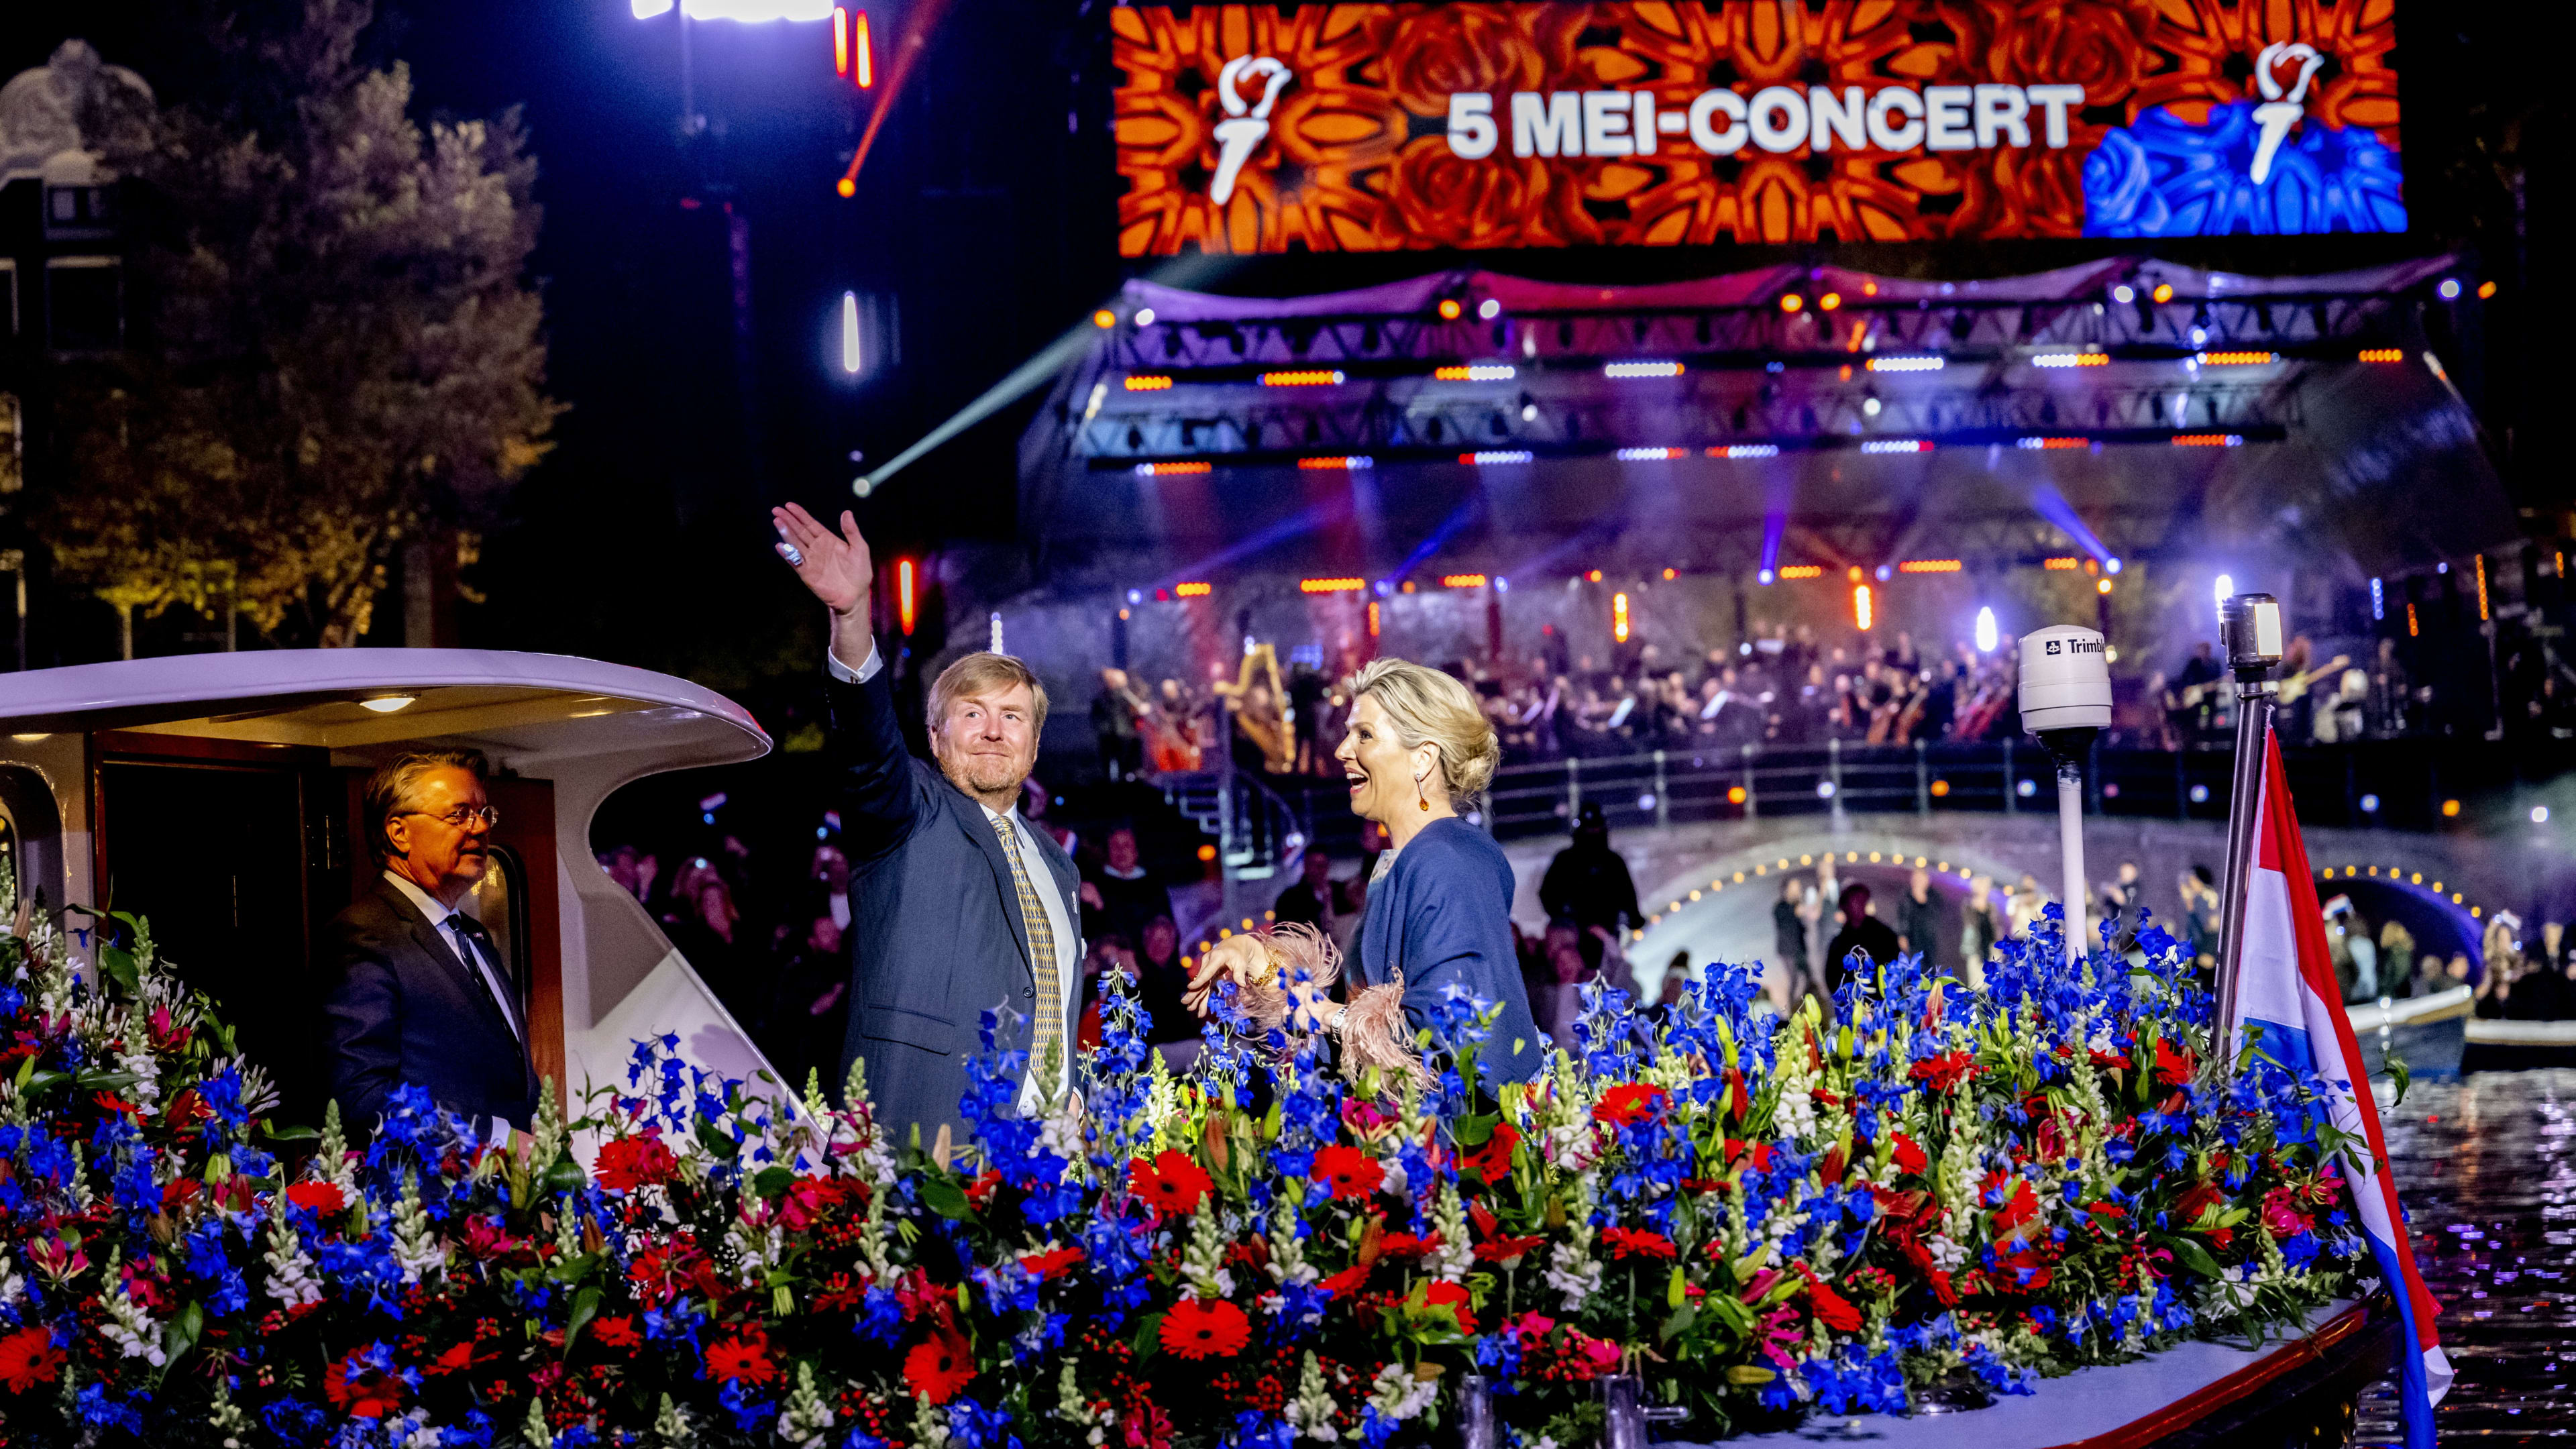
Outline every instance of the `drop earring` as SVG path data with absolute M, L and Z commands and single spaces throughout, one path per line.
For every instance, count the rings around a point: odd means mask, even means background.
M 1428 776 L 1417 776 L 1417 808 L 1427 813 L 1430 806 L 1423 786 Z

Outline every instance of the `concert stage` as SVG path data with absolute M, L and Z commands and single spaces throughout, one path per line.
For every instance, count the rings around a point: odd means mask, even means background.
M 2372 575 L 2430 567 L 2511 535 L 2513 518 L 2437 349 L 2458 323 L 2454 257 L 2323 276 L 2256 278 L 2125 257 L 2009 279 L 1939 282 L 1788 265 L 1663 286 L 1589 287 L 1456 270 L 1357 291 L 1278 299 L 1222 297 L 1131 281 L 1086 356 L 1067 370 L 1022 441 L 1023 515 L 1055 590 L 1091 585 L 1171 597 L 1178 586 L 1263 572 L 1391 585 L 1478 574 L 1520 582 L 1593 570 L 1740 574 L 2038 566 L 2050 558 L 2137 562 L 2227 539 L 2252 548 L 2335 551 Z

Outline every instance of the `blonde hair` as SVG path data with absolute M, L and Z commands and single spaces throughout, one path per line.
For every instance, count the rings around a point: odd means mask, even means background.
M 1482 795 L 1495 773 L 1501 755 L 1497 735 L 1465 685 L 1450 675 L 1403 660 L 1383 658 L 1364 667 L 1357 679 L 1353 697 L 1374 696 L 1401 745 L 1408 751 L 1428 742 L 1438 748 L 1441 771 L 1453 804 L 1462 807 Z
M 927 723 L 934 734 L 941 728 L 952 704 L 959 698 L 984 695 L 1009 689 L 1013 684 L 1026 684 L 1032 695 L 1031 737 L 1042 731 L 1048 710 L 1048 695 L 1042 682 L 1024 662 L 1012 656 L 980 651 L 963 656 L 944 668 L 931 685 L 926 704 Z

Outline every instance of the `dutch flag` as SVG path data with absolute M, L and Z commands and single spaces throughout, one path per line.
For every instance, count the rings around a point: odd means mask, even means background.
M 2387 1159 L 2382 1130 L 2332 965 L 2318 902 L 2276 739 L 2267 731 L 2267 758 L 2257 815 L 2257 857 L 2243 908 L 2243 948 L 2231 1042 L 2242 1045 L 2241 1027 L 2258 1026 L 2265 1054 L 2293 1068 L 2312 1068 L 2326 1081 L 2345 1085 L 2328 1107 L 2334 1127 L 2367 1139 L 2371 1163 L 2359 1174 L 2345 1163 L 2355 1214 L 2401 1314 L 2400 1399 L 2409 1449 L 2434 1449 L 2433 1407 L 2449 1388 L 2453 1372 L 2439 1344 L 2434 1321 L 2437 1310 L 2415 1266 Z

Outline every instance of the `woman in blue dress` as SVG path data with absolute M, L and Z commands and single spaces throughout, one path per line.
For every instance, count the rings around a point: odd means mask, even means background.
M 1384 1034 L 1408 1052 L 1413 1031 L 1440 1025 L 1450 992 L 1460 989 L 1496 1012 L 1477 1054 L 1482 1075 L 1505 1081 L 1525 1081 L 1540 1073 L 1546 1049 L 1530 1011 L 1509 916 L 1516 883 L 1506 856 L 1489 835 L 1457 814 L 1481 795 L 1500 761 L 1497 737 L 1467 688 L 1453 676 L 1390 658 L 1369 664 L 1358 677 L 1345 735 L 1335 755 L 1346 771 L 1353 813 L 1386 827 L 1392 848 L 1378 858 L 1351 974 L 1361 990 L 1346 1008 L 1326 1002 L 1298 1003 L 1298 1018 L 1340 1036 L 1355 1060 L 1389 1057 L 1388 1042 L 1359 1039 Z M 1238 937 L 1209 952 L 1194 983 L 1198 1002 L 1218 975 L 1260 978 L 1266 964 L 1249 938 Z

